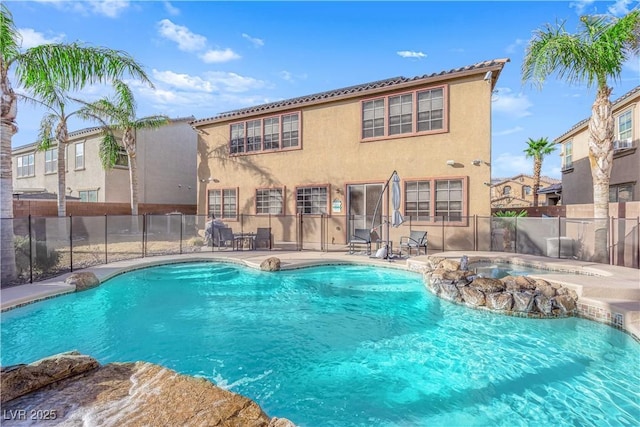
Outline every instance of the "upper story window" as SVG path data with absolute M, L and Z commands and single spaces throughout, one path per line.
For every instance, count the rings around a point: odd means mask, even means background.
M 279 116 L 253 120 L 245 122 L 235 123 L 230 125 L 230 154 L 237 154 L 295 148 L 300 145 L 300 118 L 299 113 L 292 113 Z
M 509 185 L 503 187 L 502 194 L 506 196 L 511 194 L 511 186 L 507 186 Z
M 573 159 L 572 161 L 573 153 L 573 145 L 572 141 L 568 141 L 564 143 L 564 144 L 562 156 L 562 168 L 563 170 L 572 168 L 573 166 Z
M 445 91 L 443 86 L 435 89 L 424 90 L 378 98 L 373 100 L 367 100 L 362 103 L 362 139 L 444 130 L 445 103 L 444 101 Z
M 17 177 L 26 177 L 35 176 L 35 154 L 33 153 L 24 155 L 17 157 Z
M 404 216 L 415 221 L 429 221 L 433 219 L 442 220 L 449 222 L 458 222 L 462 221 L 465 207 L 464 203 L 466 182 L 464 179 L 423 179 L 425 180 L 409 181 L 405 182 L 404 199 Z
M 225 219 L 237 219 L 237 189 L 215 189 L 213 190 L 209 190 L 208 195 L 208 215 L 216 218 Z
M 256 190 L 256 214 L 271 214 L 280 215 L 284 213 L 283 209 L 284 205 L 283 200 L 283 191 L 280 187 L 275 189 L 260 189 Z
M 523 197 L 530 196 L 532 193 L 532 187 L 527 185 L 526 185 L 522 187 L 522 191 Z
M 125 149 L 121 147 L 118 151 L 115 164 L 117 166 L 128 167 L 129 165 L 129 161 L 127 153 Z
M 326 214 L 328 211 L 328 187 L 302 187 L 297 189 L 296 194 L 296 208 L 298 213 L 309 214 Z
M 75 169 L 83 169 L 85 166 L 84 145 L 84 141 L 80 143 L 76 143 L 75 146 Z
M 45 174 L 57 172 L 57 160 L 58 148 L 53 148 L 45 151 Z
M 632 110 L 627 110 L 619 115 L 616 119 L 616 136 L 614 144 L 614 149 L 623 149 L 632 147 L 632 138 L 633 134 L 632 123 Z

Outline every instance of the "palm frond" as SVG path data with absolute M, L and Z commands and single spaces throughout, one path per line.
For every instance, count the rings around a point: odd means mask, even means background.
M 20 55 L 20 45 L 22 40 L 21 36 L 16 27 L 11 13 L 6 5 L 6 1 L 0 4 L 0 55 L 2 59 L 0 62 L 1 66 L 7 71 L 9 67 Z
M 54 114 L 46 114 L 41 120 L 38 136 L 38 141 L 37 150 L 44 151 L 48 149 L 52 146 L 55 139 L 53 132 L 53 128 L 59 118 Z
M 103 130 L 103 137 L 100 143 L 99 150 L 99 155 L 102 165 L 105 170 L 109 170 L 116 164 L 120 147 L 114 134 L 108 127 Z
M 156 129 L 166 125 L 170 123 L 170 117 L 163 115 L 153 115 L 155 116 L 150 116 L 138 119 L 135 123 L 134 128 L 139 130 L 142 129 Z

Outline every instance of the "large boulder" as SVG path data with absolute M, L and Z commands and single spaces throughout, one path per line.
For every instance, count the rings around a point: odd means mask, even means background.
M 513 298 L 513 310 L 519 312 L 527 313 L 531 312 L 534 306 L 534 298 L 535 294 L 528 292 L 515 292 L 512 294 Z
M 82 355 L 76 351 L 72 351 L 42 359 L 30 365 L 19 365 L 4 367 L 1 370 L 0 381 L 0 387 L 1 391 L 0 402 L 4 403 L 20 396 L 24 395 L 61 380 L 72 377 L 99 367 L 99 363 L 95 359 L 85 355 Z
M 513 297 L 511 294 L 504 292 L 497 292 L 495 293 L 490 293 L 486 294 L 486 307 L 492 310 L 509 311 L 513 308 Z
M 536 279 L 536 291 L 542 294 L 548 298 L 552 298 L 552 297 L 556 296 L 557 292 L 555 287 L 545 280 L 540 279 Z
M 444 259 L 439 263 L 438 268 L 451 271 L 455 271 L 460 269 L 460 262 L 456 260 L 448 259 Z
M 465 287 L 460 289 L 461 296 L 465 304 L 469 306 L 474 307 L 484 306 L 486 301 L 484 293 L 477 289 L 470 287 Z
M 100 282 L 96 275 L 92 272 L 77 272 L 72 274 L 66 278 L 65 283 L 70 285 L 74 285 L 77 292 L 83 291 L 89 289 L 99 286 Z
M 457 302 L 461 302 L 460 292 L 457 286 L 453 284 L 447 283 L 440 283 L 440 296 L 444 299 L 451 301 Z
M 547 316 L 551 315 L 553 308 L 552 300 L 548 297 L 542 294 L 537 294 L 534 299 L 536 308 L 542 313 Z
M 575 312 L 576 308 L 576 303 L 574 299 L 569 295 L 557 295 L 553 300 L 554 306 L 560 309 L 561 313 L 566 314 L 570 314 Z
M 476 277 L 470 285 L 472 287 L 486 293 L 491 293 L 500 292 L 505 290 L 505 284 L 501 280 L 497 279 L 480 277 Z
M 275 257 L 270 257 L 266 259 L 260 264 L 260 269 L 264 271 L 268 271 L 272 272 L 275 271 L 279 271 L 281 268 L 281 262 L 279 258 Z

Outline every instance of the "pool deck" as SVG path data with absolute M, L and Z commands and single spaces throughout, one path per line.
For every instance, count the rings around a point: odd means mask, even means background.
M 467 255 L 471 261 L 480 259 L 524 265 L 553 271 L 540 277 L 575 290 L 579 297 L 579 308 L 586 316 L 625 330 L 640 341 L 640 270 L 629 268 L 564 259 L 559 259 L 509 253 L 487 252 L 452 252 L 433 253 L 429 256 L 437 256 L 459 260 L 463 255 Z M 267 258 L 274 256 L 280 258 L 282 270 L 318 265 L 337 264 L 367 264 L 407 270 L 419 270 L 426 260 L 426 256 L 419 256 L 406 259 L 382 260 L 359 254 L 350 254 L 342 252 L 294 251 L 275 251 L 238 251 L 200 252 L 178 255 L 156 256 L 110 263 L 79 270 L 94 272 L 101 282 L 132 269 L 177 262 L 204 261 L 216 260 L 241 264 L 256 268 Z M 36 283 L 10 287 L 0 290 L 0 309 L 4 311 L 36 301 L 75 291 L 75 286 L 64 283 L 70 272 L 60 276 Z

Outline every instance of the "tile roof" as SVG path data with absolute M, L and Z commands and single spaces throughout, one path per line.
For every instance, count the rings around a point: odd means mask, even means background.
M 562 190 L 562 183 L 557 183 L 551 185 L 547 187 L 542 188 L 538 190 L 538 194 L 545 194 L 561 192 Z
M 588 118 L 582 120 L 573 126 L 567 131 L 552 141 L 555 143 L 558 143 L 564 139 L 567 135 L 571 134 L 576 130 L 588 124 L 590 117 L 586 117 Z M 636 94 L 636 93 L 640 93 L 640 86 L 636 86 L 636 87 L 621 96 L 612 102 L 612 107 L 614 108 Z
M 533 175 L 527 174 L 519 174 L 513 177 L 499 178 L 491 178 L 491 185 L 494 186 L 507 182 L 516 181 L 520 177 L 527 177 L 533 180 L 534 179 Z M 558 179 L 545 176 L 540 176 L 540 182 L 551 183 L 558 183 L 562 181 Z
M 396 86 L 405 83 L 416 82 L 426 79 L 432 79 L 438 77 L 448 77 L 459 73 L 474 72 L 480 73 L 488 68 L 499 67 L 500 71 L 506 62 L 511 61 L 507 58 L 480 62 L 472 65 L 420 76 L 409 78 L 401 76 L 347 87 L 289 99 L 274 102 L 240 109 L 224 112 L 212 117 L 195 120 L 191 124 L 196 126 L 206 122 L 235 117 L 243 115 L 260 113 L 284 107 L 291 107 L 305 104 L 317 101 L 327 100 L 344 96 L 353 96 L 377 89 Z M 497 76 L 493 76 L 494 83 Z

